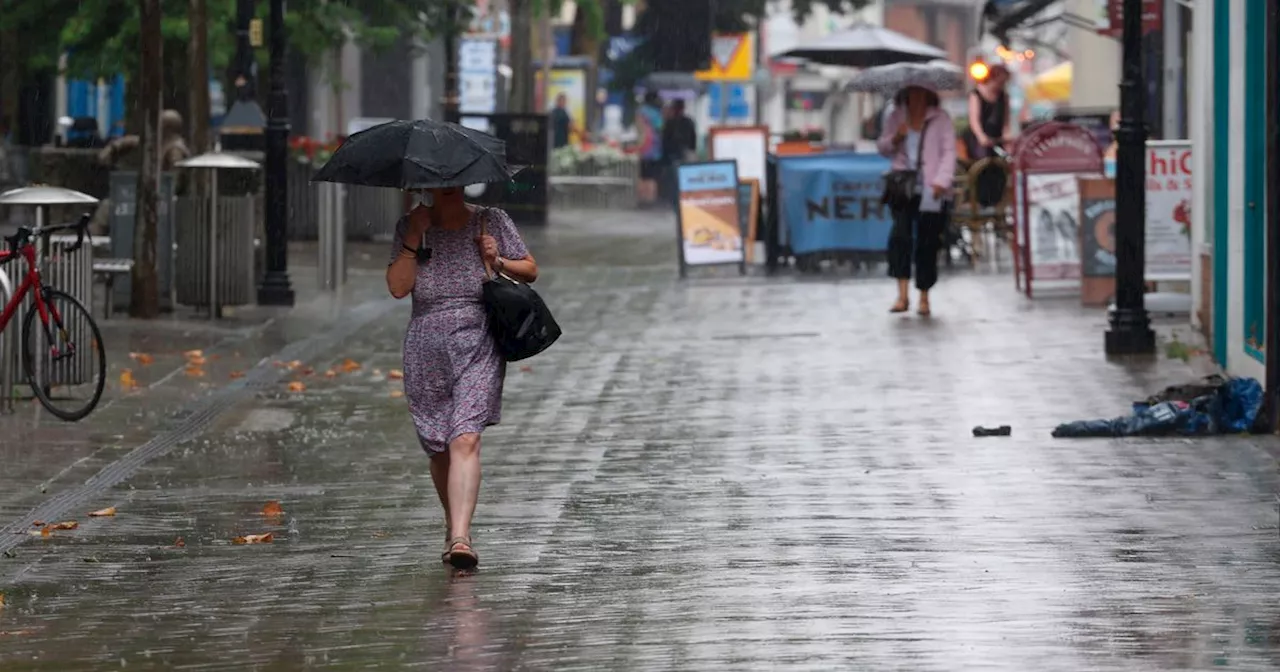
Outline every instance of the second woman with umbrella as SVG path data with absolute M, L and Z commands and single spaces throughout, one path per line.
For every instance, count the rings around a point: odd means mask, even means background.
M 892 159 L 892 170 L 900 175 L 905 194 L 893 211 L 894 222 L 889 239 L 887 257 L 890 276 L 897 280 L 897 298 L 890 311 L 897 313 L 906 312 L 910 306 L 909 288 L 914 265 L 916 287 L 919 291 L 918 313 L 924 317 L 932 314 L 928 294 L 938 279 L 938 257 L 947 223 L 949 201 L 956 170 L 956 134 L 951 117 L 942 109 L 936 92 L 918 83 L 902 88 L 895 98 L 895 108 L 886 120 L 878 144 L 879 153 Z

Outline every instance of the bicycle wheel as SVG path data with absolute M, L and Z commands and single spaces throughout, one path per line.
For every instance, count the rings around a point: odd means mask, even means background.
M 44 289 L 47 320 L 42 319 L 36 306 L 32 305 L 25 317 L 22 332 L 24 373 L 36 397 L 49 412 L 65 421 L 78 421 L 93 411 L 102 396 L 106 377 L 106 359 L 100 331 L 87 309 L 75 298 L 58 290 Z

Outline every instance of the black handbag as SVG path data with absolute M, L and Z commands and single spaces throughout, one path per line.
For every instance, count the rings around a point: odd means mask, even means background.
M 892 211 L 902 211 L 909 207 L 913 199 L 919 195 L 919 171 L 923 161 L 923 146 L 926 132 L 930 122 L 926 122 L 921 130 L 918 143 L 917 164 L 914 169 L 888 171 L 884 175 L 884 188 L 882 194 L 881 203 L 888 206 Z
M 527 284 L 513 279 L 501 273 L 494 274 L 486 261 L 485 266 L 485 279 L 482 285 L 483 299 L 488 319 L 488 325 L 498 350 L 506 361 L 513 362 L 529 358 L 547 349 L 561 336 L 561 330 L 545 303 L 534 289 Z M 486 235 L 485 222 L 488 216 L 487 211 L 481 218 L 481 234 Z

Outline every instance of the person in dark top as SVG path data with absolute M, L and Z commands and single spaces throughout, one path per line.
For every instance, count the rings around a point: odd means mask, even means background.
M 664 163 L 670 165 L 691 160 L 696 155 L 697 143 L 697 132 L 693 121 L 685 115 L 685 102 L 681 99 L 677 99 L 671 102 L 670 116 L 665 123 L 662 132 L 662 147 Z
M 567 99 L 566 95 L 562 93 L 556 96 L 555 106 L 550 115 L 550 121 L 552 130 L 553 144 L 553 149 L 559 149 L 569 144 L 570 133 L 572 125 L 572 120 L 566 109 Z
M 1010 74 L 1007 68 L 999 63 L 990 68 L 988 78 L 978 84 L 969 96 L 968 129 L 965 135 L 970 157 L 975 160 L 992 155 L 992 148 L 1009 139 L 1010 108 L 1008 95 L 1006 89 Z

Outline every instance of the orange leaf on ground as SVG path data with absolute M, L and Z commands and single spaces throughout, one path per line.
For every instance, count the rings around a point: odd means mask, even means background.
M 296 393 L 305 391 L 306 387 L 302 382 L 298 381 L 293 381 L 288 384 L 288 391 Z
M 338 375 L 336 371 L 332 369 L 328 369 L 324 374 L 326 378 L 333 378 Z
M 187 359 L 188 365 L 191 366 L 203 366 L 207 362 L 206 358 L 202 357 L 192 357 Z
M 203 351 L 198 349 L 194 350 L 190 350 L 183 353 L 184 357 L 189 359 L 194 358 L 198 358 L 203 357 Z
M 524 365 L 520 367 L 520 371 L 523 373 L 529 373 L 533 371 L 532 367 L 527 365 Z
M 191 365 L 185 368 L 186 375 L 190 377 L 204 377 L 205 375 L 204 370 L 195 365 Z
M 52 537 L 53 528 L 52 526 L 44 526 L 40 531 L 40 537 Z
M 262 509 L 262 515 L 269 517 L 279 516 L 283 514 L 283 510 L 281 504 L 277 501 L 273 500 L 267 502 Z
M 267 534 L 253 535 L 248 535 L 237 537 L 232 540 L 232 543 L 237 545 L 252 544 L 272 543 L 273 539 L 273 533 L 265 533 Z
M 302 362 L 298 360 L 294 360 L 287 363 L 287 368 L 291 370 L 295 370 L 302 366 Z
M 345 372 L 352 372 L 360 369 L 361 365 L 357 362 L 351 359 L 345 359 L 341 365 L 341 370 Z
M 64 522 L 53 523 L 50 527 L 55 530 L 73 530 L 78 529 L 78 521 L 62 521 Z
M 33 521 L 32 526 L 35 527 L 43 527 L 46 523 L 43 521 L 36 520 L 38 521 Z
M 228 375 L 232 379 L 238 379 L 243 377 L 245 373 L 238 371 L 233 371 Z
M 388 379 L 398 380 L 403 379 L 404 375 L 403 371 L 397 369 L 393 369 L 388 371 Z
M 391 398 L 400 398 L 404 396 L 403 390 L 392 390 L 390 393 Z
M 129 353 L 130 358 L 139 363 L 140 365 L 145 366 L 152 364 L 154 359 L 151 355 L 144 353 Z
M 174 543 L 174 547 L 179 548 L 184 548 L 186 544 L 182 537 L 177 537 Z
M 87 514 L 91 517 L 108 517 L 115 516 L 117 512 L 116 507 L 109 507 Z
M 135 389 L 139 386 L 130 369 L 126 369 L 119 375 L 119 380 L 120 384 L 123 389 Z
M 310 367 L 304 367 L 299 371 L 300 375 L 305 376 L 310 376 L 314 374 L 314 369 Z

